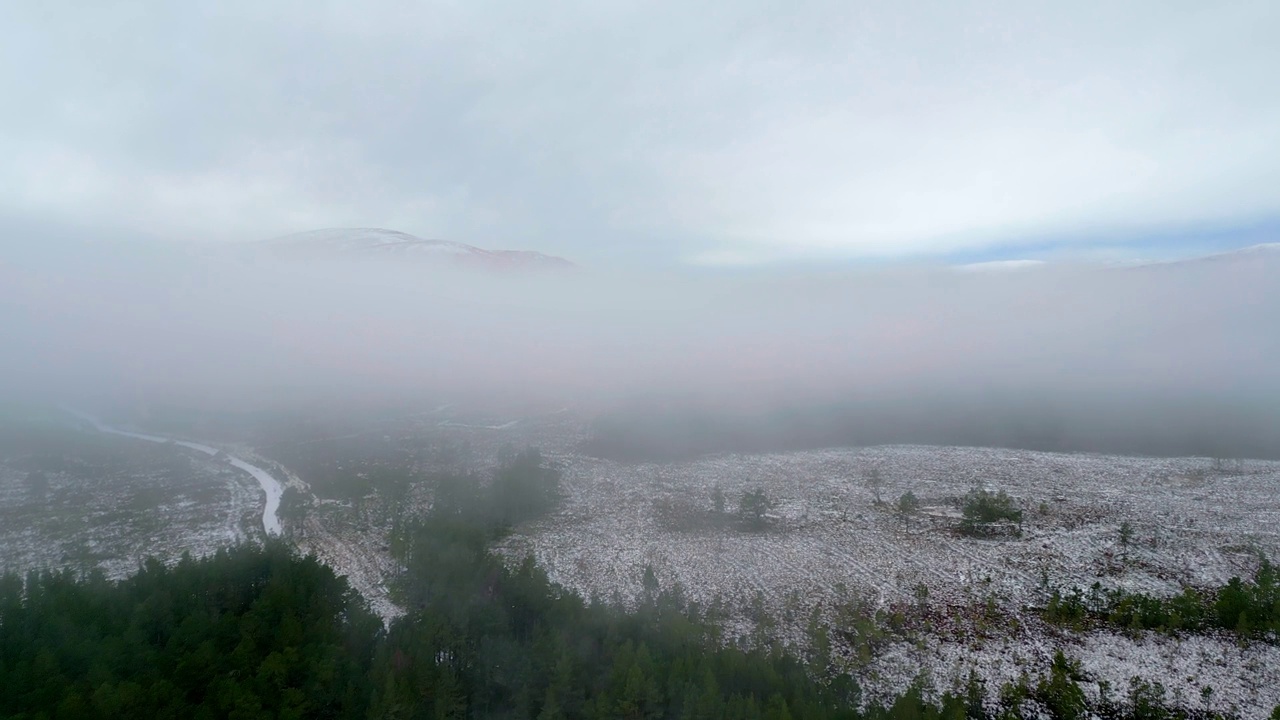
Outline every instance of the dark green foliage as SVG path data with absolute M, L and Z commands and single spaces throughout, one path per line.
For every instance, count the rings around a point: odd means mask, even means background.
M 722 488 L 718 484 L 713 488 L 712 497 L 713 512 L 719 515 L 724 513 L 726 509 L 726 496 Z
M 553 584 L 531 558 L 511 569 L 487 551 L 490 542 L 503 534 L 511 517 L 499 509 L 507 506 L 498 493 L 473 492 L 450 495 L 463 502 L 438 503 L 428 516 L 406 528 L 401 558 L 407 568 L 400 590 L 412 613 L 394 624 L 373 665 L 371 717 L 623 718 L 856 717 L 842 699 L 852 691 L 842 683 L 833 691 L 811 679 L 804 664 L 790 656 L 712 646 L 715 629 L 702 608 L 685 603 L 677 587 L 663 592 L 651 567 L 638 580 L 642 604 L 630 615 L 596 602 L 589 603 Z M 526 465 L 524 478 L 547 477 Z
M 0 716 L 33 717 L 54 709 L 54 717 L 292 717 L 355 716 L 363 711 L 367 698 L 366 669 L 379 635 L 378 622 L 345 583 L 313 558 L 300 559 L 280 543 L 262 547 L 244 546 L 198 561 L 185 558 L 172 570 L 152 559 L 131 579 L 111 584 L 98 575 L 80 579 L 68 572 L 30 574 L 25 581 L 6 575 L 0 591 Z
M 692 500 L 686 496 L 667 496 L 656 499 L 654 503 L 655 515 L 660 525 L 667 531 L 695 533 L 726 530 L 735 527 L 750 531 L 763 529 L 767 525 L 765 514 L 770 506 L 768 499 L 760 489 L 749 493 L 741 499 L 748 507 L 740 504 L 738 514 L 727 512 L 728 498 L 721 486 L 715 485 L 710 493 L 711 509 L 707 510 L 703 504 Z
M 1083 691 L 1077 683 L 1082 679 L 1079 662 L 1068 659 L 1059 649 L 1054 656 L 1048 677 L 1042 678 L 1037 685 L 1034 695 L 1036 699 L 1048 709 L 1052 717 L 1061 720 L 1075 720 L 1088 716 L 1088 708 Z
M 1251 582 L 1233 578 L 1216 592 L 1202 593 L 1190 588 L 1171 598 L 1161 598 L 1118 590 L 1105 591 L 1097 583 L 1087 592 L 1076 589 L 1069 592 L 1054 591 L 1044 612 L 1047 621 L 1080 629 L 1090 622 L 1104 622 L 1118 627 L 1135 630 L 1202 632 L 1210 630 L 1228 630 L 1247 638 L 1274 639 L 1280 631 L 1280 575 L 1274 565 L 1263 559 Z
M 283 491 L 277 514 L 286 527 L 291 527 L 302 521 L 310 507 L 310 499 L 293 486 L 286 486 Z
M 503 464 L 495 474 L 489 493 L 488 509 L 500 524 L 510 525 L 541 516 L 553 508 L 559 500 L 560 472 L 544 464 L 539 450 L 527 448 Z
M 1280 574 L 1274 565 L 1264 559 L 1255 573 L 1252 584 L 1233 577 L 1219 592 L 1213 607 L 1212 615 L 1220 627 L 1233 630 L 1242 635 L 1260 635 L 1266 633 L 1280 633 Z
M 1123 547 L 1127 547 L 1131 544 L 1133 537 L 1133 529 L 1131 523 L 1123 521 L 1119 529 L 1119 542 Z
M 872 661 L 875 655 L 888 638 L 885 626 L 888 622 L 887 614 L 882 610 L 876 610 L 874 604 L 870 598 L 862 594 L 845 590 L 842 586 L 838 586 L 837 591 L 842 597 L 836 606 L 833 622 L 832 633 L 844 641 L 852 651 L 851 661 L 857 667 L 864 667 Z
M 1172 720 L 1176 718 L 1187 717 L 1185 713 L 1169 706 L 1166 700 L 1166 690 L 1160 682 L 1148 682 L 1136 676 L 1131 679 L 1129 697 L 1129 711 L 1134 720 Z
M 433 495 L 430 517 L 436 525 L 468 526 L 483 536 L 504 532 L 508 527 L 540 517 L 555 507 L 559 500 L 560 472 L 547 464 L 537 449 L 528 449 L 507 457 L 487 482 L 477 475 L 469 473 L 444 473 L 427 478 L 426 483 L 432 487 Z M 400 519 L 392 540 L 402 540 L 423 522 Z
M 914 512 L 920 508 L 920 502 L 913 492 L 907 491 L 902 494 L 898 499 L 897 504 L 897 510 L 904 515 Z
M 745 528 L 750 529 L 763 529 L 767 524 L 766 514 L 774 506 L 761 487 L 743 494 L 739 504 L 739 518 Z
M 993 493 L 981 488 L 975 488 L 964 496 L 962 507 L 962 519 L 960 527 L 961 532 L 973 535 L 982 535 L 995 534 L 997 530 L 1021 524 L 1023 512 L 1015 506 L 1013 499 L 1003 491 Z
M 911 515 L 919 509 L 921 504 L 918 498 L 910 490 L 902 494 L 898 499 L 896 506 L 896 511 L 905 524 L 909 524 Z

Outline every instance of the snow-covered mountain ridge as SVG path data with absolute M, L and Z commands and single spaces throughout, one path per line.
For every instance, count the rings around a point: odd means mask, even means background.
M 575 266 L 568 260 L 534 251 L 516 250 L 491 250 L 453 241 L 421 238 L 407 233 L 379 228 L 330 228 L 292 234 L 260 242 L 254 244 L 275 252 L 317 258 L 329 258 L 338 257 L 395 259 L 407 262 L 418 261 L 434 262 L 447 261 L 493 269 L 522 270 L 567 269 Z

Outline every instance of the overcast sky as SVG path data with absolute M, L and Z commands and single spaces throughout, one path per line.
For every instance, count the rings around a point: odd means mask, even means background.
M 4 2 L 0 7 L 0 243 L 39 237 L 42 228 L 73 227 L 91 234 L 210 241 L 247 240 L 327 226 L 378 226 L 490 247 L 539 249 L 590 264 L 726 264 L 844 259 L 1168 255 L 1187 249 L 1273 240 L 1280 223 L 1280 2 L 745 2 L 255 2 L 207 3 Z

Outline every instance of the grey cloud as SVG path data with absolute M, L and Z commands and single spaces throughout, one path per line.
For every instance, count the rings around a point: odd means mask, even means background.
M 5 62 L 0 148 L 14 160 L 0 175 L 4 209 L 172 238 L 245 239 L 328 225 L 376 225 L 492 246 L 529 247 L 605 264 L 640 261 L 752 262 L 814 256 L 940 253 L 1063 235 L 1138 234 L 1196 223 L 1208 226 L 1264 220 L 1280 214 L 1277 99 L 1267 91 L 1267 69 L 1280 63 L 1272 36 L 1280 22 L 1274 5 L 1075 4 L 1068 6 L 803 3 L 785 8 L 747 4 L 582 3 L 550 8 L 498 3 L 379 3 L 10 5 L 0 12 Z

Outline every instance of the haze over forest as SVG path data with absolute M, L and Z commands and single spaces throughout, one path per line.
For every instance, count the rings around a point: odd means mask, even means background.
M 799 269 L 720 272 L 622 272 L 577 267 L 493 269 L 428 258 L 336 254 L 322 245 L 304 254 L 272 252 L 276 243 L 187 246 L 48 244 L 0 282 L 0 304 L 9 318 L 1 361 L 6 394 L 31 398 L 260 411 L 330 403 L 466 403 L 518 412 L 547 412 L 569 407 L 606 418 L 601 428 L 631 436 L 616 451 L 641 457 L 666 445 L 668 453 L 906 442 L 989 444 L 1044 448 L 1271 457 L 1280 451 L 1280 377 L 1273 360 L 1280 355 L 1280 252 L 1268 247 L 1180 262 L 1134 265 L 1079 263 L 963 268 L 909 264 L 822 271 Z

